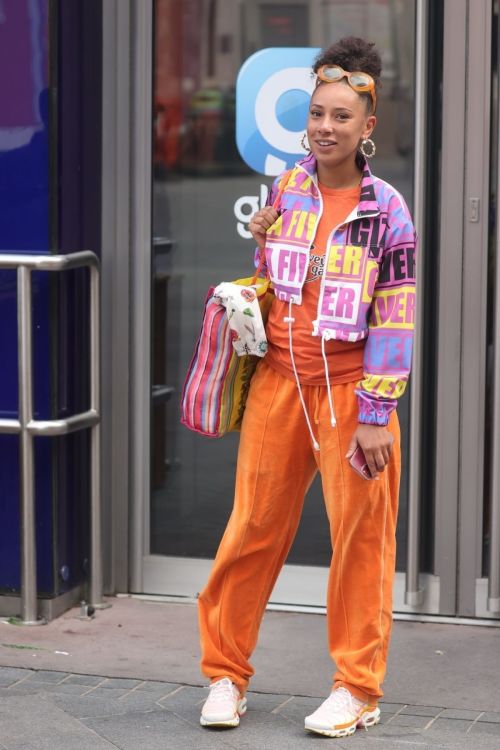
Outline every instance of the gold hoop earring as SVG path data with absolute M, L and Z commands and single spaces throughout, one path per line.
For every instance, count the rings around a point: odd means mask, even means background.
M 311 151 L 308 141 L 306 144 L 306 133 L 304 133 L 302 137 L 300 142 L 303 149 L 308 153 L 312 152 Z
M 371 138 L 363 139 L 359 147 L 360 151 L 366 159 L 371 159 L 376 153 L 376 146 L 374 142 Z

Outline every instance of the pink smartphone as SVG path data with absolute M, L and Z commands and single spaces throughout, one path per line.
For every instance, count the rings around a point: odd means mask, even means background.
M 363 451 L 359 445 L 358 445 L 351 457 L 350 456 L 349 462 L 352 468 L 363 478 L 369 480 L 373 478 L 371 474 Z

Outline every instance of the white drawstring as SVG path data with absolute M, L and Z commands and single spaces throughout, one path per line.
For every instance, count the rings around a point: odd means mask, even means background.
M 321 340 L 321 344 L 323 360 L 325 369 L 325 373 L 327 388 L 328 399 L 330 410 L 331 424 L 332 428 L 336 426 L 336 421 L 333 404 L 331 384 L 330 383 L 328 365 L 325 348 L 325 341 L 330 339 L 328 332 L 322 334 Z
M 292 296 L 289 301 L 289 316 L 284 318 L 284 322 L 288 322 L 290 356 L 293 370 L 299 394 L 300 399 L 308 427 L 313 445 L 314 450 L 319 451 L 320 447 L 314 435 L 304 399 L 295 363 L 293 351 L 292 324 L 295 320 L 292 316 L 292 312 L 291 312 L 293 301 Z

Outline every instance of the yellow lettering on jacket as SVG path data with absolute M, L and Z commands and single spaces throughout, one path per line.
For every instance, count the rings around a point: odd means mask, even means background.
M 307 233 L 306 238 L 308 242 L 312 241 L 316 227 L 317 222 L 317 218 L 316 214 L 312 213 L 308 213 L 307 229 Z
M 331 245 L 328 259 L 327 268 L 328 272 L 338 274 L 342 276 L 359 278 L 362 270 L 361 265 L 363 257 L 363 247 L 352 245 Z
M 283 216 L 279 215 L 276 221 L 271 226 L 267 231 L 267 235 L 274 235 L 279 236 L 282 232 Z
M 307 212 L 301 210 L 299 219 L 297 225 L 295 235 L 298 238 L 302 237 L 304 230 L 306 220 L 307 216 Z
M 361 385 L 364 390 L 370 393 L 376 393 L 381 396 L 391 398 L 400 398 L 404 393 L 406 386 L 406 381 L 395 377 L 383 377 L 379 375 L 369 374 L 363 379 Z
M 304 211 L 298 209 L 292 211 L 289 223 L 286 232 L 286 237 L 292 237 L 299 240 L 304 240 L 304 233 L 306 233 L 306 240 L 310 242 L 313 237 L 317 218 L 315 214 L 310 212 Z
M 364 280 L 362 296 L 362 302 L 369 304 L 371 301 L 378 273 L 378 262 L 372 259 L 368 259 L 364 276 Z
M 304 213 L 299 210 L 293 210 L 288 227 L 286 233 L 286 237 L 290 237 L 295 229 L 295 234 L 297 237 L 297 233 L 296 229 L 300 214 Z
M 415 310 L 415 291 L 413 286 L 405 286 L 392 290 L 388 290 L 380 289 L 374 294 L 372 304 L 372 316 L 376 325 L 386 328 L 411 329 L 414 327 Z
M 304 181 L 300 187 L 300 191 L 304 192 L 308 192 L 313 181 L 311 177 L 309 175 Z

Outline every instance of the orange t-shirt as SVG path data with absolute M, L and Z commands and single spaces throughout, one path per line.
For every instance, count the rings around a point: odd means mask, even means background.
M 323 213 L 319 222 L 314 242 L 311 248 L 309 266 L 302 292 L 302 305 L 292 305 L 292 313 L 295 320 L 292 325 L 293 351 L 300 382 L 309 385 L 325 385 L 325 371 L 321 348 L 321 337 L 312 335 L 312 322 L 316 317 L 327 241 L 332 229 L 343 222 L 360 201 L 360 187 L 341 189 L 328 188 L 320 184 L 319 186 L 323 199 Z M 288 323 L 284 323 L 284 318 L 288 316 L 289 304 L 274 298 L 269 315 L 266 330 L 269 348 L 265 358 L 268 364 L 286 377 L 294 379 L 289 347 Z M 349 342 L 330 340 L 325 342 L 325 349 L 327 356 L 330 383 L 337 384 L 360 380 L 363 376 L 363 353 L 365 341 Z

